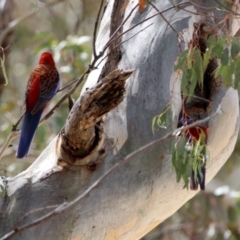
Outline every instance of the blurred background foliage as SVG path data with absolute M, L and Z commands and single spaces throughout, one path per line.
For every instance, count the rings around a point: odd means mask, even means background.
M 0 147 L 3 145 L 12 129 L 12 125 L 16 123 L 22 112 L 26 83 L 31 72 L 36 65 L 40 53 L 46 50 L 52 51 L 61 77 L 61 86 L 63 87 L 80 76 L 88 65 L 91 57 L 91 45 L 93 29 L 99 2 L 94 0 L 75 0 L 41 1 L 34 0 L 30 1 L 0 0 L 0 33 L 9 27 L 9 22 L 15 20 L 16 26 L 7 33 L 4 39 L 0 39 L 1 46 L 5 49 L 5 65 L 9 81 L 8 86 L 3 86 L 2 69 L 0 72 Z M 190 239 L 195 240 L 210 239 L 214 240 L 229 239 L 240 239 L 240 183 L 239 179 L 240 173 L 239 161 L 240 153 L 240 143 L 239 140 L 231 157 L 215 178 L 208 184 L 205 192 L 200 192 L 173 215 L 148 234 L 141 240 L 174 239 Z M 15 155 L 18 139 L 16 139 L 4 154 L 3 159 L 0 163 L 0 174 L 6 176 L 12 176 L 24 170 L 41 152 L 62 128 L 69 111 L 67 101 L 55 113 L 50 119 L 38 128 L 30 153 L 29 157 L 20 161 L 15 159 Z M 64 93 L 59 92 L 48 106 L 49 110 Z M 80 88 L 73 94 L 73 99 L 78 99 Z M 37 12 L 28 17 L 26 16 L 32 11 Z M 27 17 L 22 22 L 21 17 Z
M 76 0 L 40 1 L 34 1 L 0 0 L 0 13 L 10 16 L 2 29 L 6 29 L 11 21 L 16 21 L 17 25 L 10 33 L 11 37 L 6 37 L 4 48 L 7 51 L 0 57 L 5 57 L 5 65 L 9 81 L 7 86 L 1 85 L 0 96 L 0 145 L 1 147 L 12 129 L 12 125 L 16 123 L 22 112 L 26 85 L 31 72 L 35 68 L 40 54 L 44 51 L 49 51 L 53 52 L 54 58 L 61 77 L 61 87 L 65 86 L 72 81 L 79 78 L 88 65 L 91 58 L 91 39 L 94 22 L 99 3 L 93 0 L 85 1 Z M 30 152 L 29 157 L 20 161 L 16 161 L 15 156 L 18 140 L 17 138 L 4 154 L 3 160 L 0 164 L 0 170 L 3 170 L 7 176 L 12 176 L 26 168 L 41 152 L 52 139 L 53 139 L 63 126 L 67 117 L 69 111 L 68 106 L 68 102 L 64 102 L 49 120 L 38 128 Z M 49 104 L 45 113 L 56 103 L 66 91 L 59 92 Z M 73 99 L 78 99 L 80 88 L 72 95 Z M 36 12 L 30 16 L 27 15 L 34 11 Z M 22 22 L 21 18 L 26 18 Z M 5 19 L 0 19 L 3 23 Z

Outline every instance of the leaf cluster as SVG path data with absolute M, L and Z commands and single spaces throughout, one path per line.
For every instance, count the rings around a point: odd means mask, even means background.
M 182 70 L 181 89 L 183 96 L 188 96 L 188 100 L 190 100 L 192 96 L 197 85 L 198 84 L 199 86 L 203 86 L 203 78 L 204 68 L 206 71 L 206 63 L 203 61 L 200 50 L 196 48 L 197 49 L 189 49 L 184 51 L 179 57 L 178 62 L 175 67 L 175 71 L 180 69 Z
M 215 79 L 216 78 L 220 77 L 226 86 L 231 86 L 235 88 L 237 87 L 240 77 L 240 44 L 238 38 L 229 36 L 223 35 L 218 39 L 214 34 L 207 39 L 206 44 L 207 47 L 205 53 L 201 52 L 199 48 L 190 48 L 186 50 L 181 53 L 175 66 L 175 70 L 182 70 L 181 89 L 183 96 L 187 96 L 189 101 L 194 93 L 197 83 L 202 89 L 203 83 L 204 74 L 208 66 L 211 59 L 218 59 L 218 66 L 214 74 Z
M 237 89 L 240 76 L 240 45 L 239 40 L 235 37 L 230 37 L 223 35 L 218 38 L 214 35 L 211 35 L 206 41 L 206 49 L 204 53 L 198 48 L 190 48 L 182 52 L 175 67 L 175 71 L 180 69 L 182 71 L 181 88 L 181 92 L 184 99 L 185 97 L 188 103 L 191 99 L 197 86 L 201 89 L 203 88 L 204 80 L 204 76 L 209 64 L 212 59 L 217 59 L 218 63 L 218 66 L 213 74 L 215 79 L 219 78 L 225 86 L 231 86 Z M 206 155 L 206 145 L 203 139 L 205 135 L 202 133 L 200 139 L 198 140 L 189 147 L 189 143 L 186 139 L 186 134 L 181 137 L 172 146 L 172 162 L 176 172 L 178 183 L 182 177 L 185 183 L 184 187 L 187 187 L 189 182 L 188 178 L 193 170 L 195 180 L 198 174 L 202 175 L 200 170 L 206 160 L 205 153 Z
M 211 37 L 210 37 L 208 41 L 209 43 L 209 56 L 214 56 L 219 59 L 219 65 L 215 73 L 215 77 L 221 77 L 223 81 L 223 83 L 227 86 L 231 86 L 235 88 L 236 88 L 239 82 L 240 76 L 240 45 L 239 40 L 235 37 L 229 38 L 225 37 L 221 39 L 218 42 L 215 38 Z
M 154 134 L 155 132 L 155 130 L 164 129 L 168 128 L 167 127 L 167 113 L 170 108 L 170 106 L 166 106 L 163 110 L 162 113 L 154 117 L 152 121 L 152 130 Z
M 172 163 L 174 168 L 176 172 L 177 182 L 179 182 L 182 178 L 184 182 L 184 188 L 188 189 L 189 183 L 189 178 L 194 171 L 194 179 L 196 182 L 198 173 L 202 179 L 203 178 L 202 174 L 201 169 L 206 163 L 206 138 L 205 133 L 201 130 L 199 139 L 194 141 L 193 136 L 190 136 L 188 130 L 186 130 L 175 140 L 172 141 Z

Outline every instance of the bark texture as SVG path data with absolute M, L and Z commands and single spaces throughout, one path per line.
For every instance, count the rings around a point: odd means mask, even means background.
M 175 1 L 157 0 L 153 3 L 162 12 L 167 23 L 150 4 L 142 14 L 136 7 L 122 28 L 121 32 L 134 28 L 121 36 L 122 45 L 117 49 L 119 56 L 111 67 L 106 67 L 116 55 L 111 53 L 106 61 L 102 62 L 98 69 L 91 73 L 83 90 L 81 96 L 87 96 L 89 89 L 96 85 L 101 79 L 117 68 L 133 72 L 126 84 L 126 94 L 121 104 L 106 114 L 101 123 L 101 131 L 102 137 L 94 149 L 78 162 L 80 166 L 70 170 L 64 165 L 59 164 L 59 152 L 61 148 L 58 137 L 54 139 L 29 169 L 6 182 L 8 195 L 0 201 L 1 214 L 0 219 L 0 237 L 15 228 L 31 222 L 52 210 L 44 207 L 71 201 L 81 194 L 111 167 L 125 156 L 146 144 L 166 134 L 167 130 L 163 130 L 156 135 L 152 134 L 151 125 L 153 117 L 161 113 L 165 106 L 171 102 L 173 117 L 175 121 L 181 109 L 180 72 L 174 72 L 174 64 L 180 52 L 176 32 L 183 33 L 186 43 L 179 43 L 186 47 L 192 36 L 194 23 L 205 20 L 203 16 L 216 14 L 220 17 L 219 13 L 212 10 L 208 13 L 205 7 L 216 7 L 216 1 L 192 1 L 205 8 L 196 8 L 188 3 L 181 7 L 188 11 L 173 7 Z M 17 234 L 13 239 L 66 239 L 107 240 L 118 239 L 122 240 L 139 239 L 156 226 L 170 216 L 198 192 L 182 189 L 183 183 L 176 183 L 175 173 L 172 169 L 168 140 L 134 157 L 126 164 L 120 167 L 106 178 L 83 200 L 70 209 L 32 228 Z M 239 126 L 238 95 L 237 91 L 231 88 L 220 87 L 213 96 L 212 113 L 221 108 L 209 121 L 209 148 L 211 152 L 211 159 L 207 166 L 207 183 L 211 180 L 226 161 L 234 149 L 238 133 Z M 111 0 L 107 3 L 97 40 L 97 53 L 108 42 L 113 20 L 119 24 L 130 13 L 139 1 L 126 1 L 124 6 L 119 0 Z M 233 19 L 230 25 L 232 33 L 238 32 Z M 72 113 L 73 116 L 82 105 L 77 105 Z M 111 14 L 116 7 L 121 14 Z M 80 163 L 95 163 L 95 167 Z M 29 213 L 25 219 L 20 219 L 25 213 Z M 204 13 L 200 17 L 192 12 Z M 76 132 L 82 127 L 76 124 Z M 71 130 L 70 122 L 65 126 Z M 170 22 L 175 31 L 168 26 Z M 144 22 L 148 17 L 155 16 Z M 91 120 L 95 123 L 99 121 Z M 94 106 L 89 105 L 90 109 Z

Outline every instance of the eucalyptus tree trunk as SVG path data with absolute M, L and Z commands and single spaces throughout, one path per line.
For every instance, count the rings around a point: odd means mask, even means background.
M 164 136 L 176 128 L 178 116 L 181 110 L 180 72 L 174 72 L 174 66 L 181 48 L 187 48 L 193 37 L 194 25 L 203 22 L 215 24 L 228 14 L 228 33 L 233 36 L 238 30 L 239 26 L 233 12 L 218 11 L 216 2 L 212 0 L 206 1 L 181 2 L 176 6 L 177 1 L 161 0 L 152 1 L 143 11 L 137 6 L 138 1 L 108 0 L 97 36 L 95 56 L 100 53 L 113 34 L 107 54 L 96 70 L 91 72 L 77 102 L 73 107 L 62 131 L 49 145 L 29 168 L 17 176 L 10 179 L 2 179 L 8 195 L 0 200 L 1 215 L 0 222 L 0 236 L 4 239 L 10 238 L 17 239 L 85 239 L 89 240 L 104 239 L 139 239 L 175 212 L 198 192 L 183 189 L 183 182 L 176 183 L 176 174 L 172 167 L 170 149 L 169 151 L 170 139 Z M 221 86 L 213 94 L 209 125 L 208 143 L 211 159 L 207 165 L 207 183 L 211 180 L 227 160 L 234 149 L 239 129 L 238 92 L 232 88 Z M 153 134 L 152 129 L 152 119 L 163 111 L 170 103 L 172 115 L 169 114 L 168 119 L 172 126 Z M 165 139 L 150 147 L 140 148 L 159 138 Z M 139 152 L 128 156 L 139 148 Z M 179 38 L 180 33 L 183 38 Z

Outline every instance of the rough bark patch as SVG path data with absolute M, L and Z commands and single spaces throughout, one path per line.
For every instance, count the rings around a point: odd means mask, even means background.
M 73 165 L 85 165 L 91 162 L 92 164 L 92 153 L 101 150 L 103 136 L 100 122 L 101 122 L 103 115 L 110 111 L 121 103 L 124 97 L 125 89 L 125 80 L 131 75 L 132 71 L 123 71 L 117 69 L 112 72 L 106 77 L 96 84 L 96 86 L 87 90 L 81 98 L 79 103 L 75 104 L 69 116 L 70 116 L 66 125 L 59 135 L 58 148 L 59 163 L 61 166 L 66 164 Z

